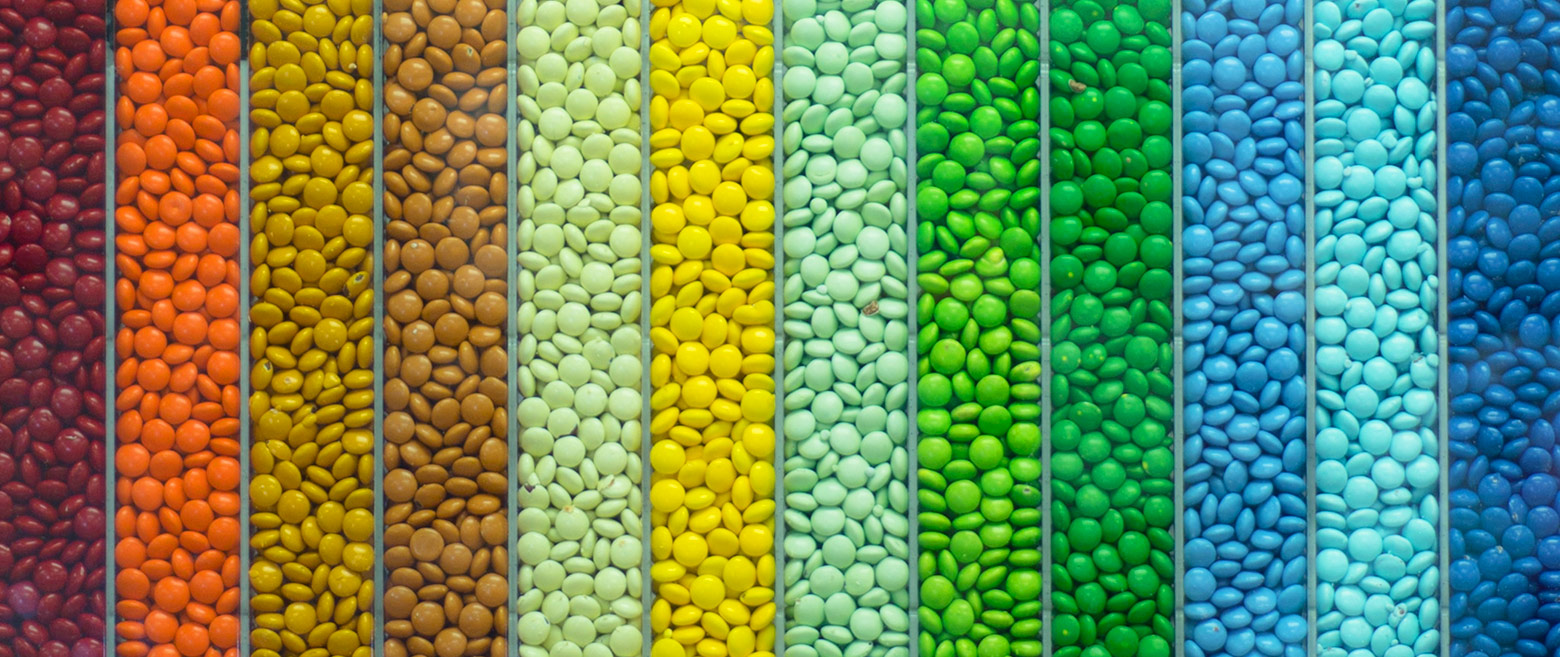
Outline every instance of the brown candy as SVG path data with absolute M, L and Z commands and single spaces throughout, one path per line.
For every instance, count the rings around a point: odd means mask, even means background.
M 507 167 L 505 105 L 508 96 L 504 0 L 385 0 L 383 17 L 385 88 L 385 252 L 385 477 L 386 657 L 504 657 L 507 650 L 507 488 L 508 363 L 504 339 L 507 317 Z

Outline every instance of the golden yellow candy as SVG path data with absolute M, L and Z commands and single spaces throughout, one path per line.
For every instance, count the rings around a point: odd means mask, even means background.
M 650 102 L 651 222 L 650 322 L 651 442 L 651 572 L 657 603 L 651 611 L 652 657 L 765 657 L 762 640 L 773 642 L 773 577 L 775 359 L 774 206 L 776 179 L 769 160 L 774 148 L 772 35 L 767 24 L 774 11 L 772 0 L 661 0 L 648 23 L 651 46 Z
M 250 483 L 252 563 L 249 572 L 255 653 L 269 657 L 324 657 L 357 654 L 372 644 L 372 634 L 360 635 L 359 627 L 373 628 L 373 481 L 377 479 L 372 457 L 373 322 L 373 169 L 370 162 L 374 137 L 372 68 L 358 64 L 372 61 L 371 38 L 371 3 L 349 0 L 304 3 L 297 0 L 259 0 L 250 6 L 251 30 L 260 42 L 250 51 L 252 117 L 256 125 L 250 141 L 252 273 L 250 397 L 253 476 Z M 367 408 L 367 418 L 350 415 Z

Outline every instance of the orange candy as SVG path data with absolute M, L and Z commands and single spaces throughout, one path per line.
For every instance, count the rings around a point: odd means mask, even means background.
M 238 406 L 238 346 L 239 207 L 237 199 L 239 39 L 240 4 L 234 0 L 116 0 L 112 9 L 118 26 L 114 61 L 121 95 L 114 106 L 122 132 L 116 136 L 116 264 L 121 276 L 113 288 L 122 327 L 113 344 L 119 358 L 116 432 L 121 444 L 115 454 L 118 544 L 114 547 L 118 657 L 235 657 L 239 627 L 235 613 L 238 596 L 239 513 L 237 444 Z

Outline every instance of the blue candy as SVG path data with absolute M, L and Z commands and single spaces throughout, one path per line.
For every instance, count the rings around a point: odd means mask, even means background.
M 1306 193 L 1303 0 L 1231 0 L 1185 3 L 1182 24 L 1188 26 L 1182 43 L 1183 273 L 1185 448 L 1184 592 L 1189 620 L 1185 654 L 1212 657 L 1284 654 L 1305 635 L 1306 572 L 1305 346 L 1306 282 L 1304 197 Z
M 1551 400 L 1560 400 L 1560 372 L 1546 357 L 1560 341 L 1560 263 L 1551 246 L 1559 233 L 1560 186 L 1553 185 L 1560 164 L 1560 73 L 1542 35 L 1560 36 L 1560 6 L 1549 0 L 1451 0 L 1448 5 L 1447 94 L 1447 195 L 1449 202 L 1447 294 L 1453 401 L 1450 410 L 1451 533 L 1452 637 L 1453 654 L 1552 655 L 1560 643 L 1549 639 L 1560 608 L 1550 603 L 1560 597 L 1560 483 L 1554 468 Z M 1551 620 L 1525 625 L 1549 612 Z

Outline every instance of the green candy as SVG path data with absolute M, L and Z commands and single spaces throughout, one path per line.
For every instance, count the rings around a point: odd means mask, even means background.
M 1172 121 L 1170 3 L 1166 0 L 1059 0 L 1051 5 L 1048 50 L 1051 54 L 1049 152 L 1040 156 L 1050 163 L 1050 359 L 1052 370 L 1051 462 L 1054 529 L 1052 603 L 1058 614 L 1048 631 L 1055 657 L 1164 657 L 1170 653 L 1171 605 L 1162 605 L 1173 576 L 1173 440 L 1168 428 L 1174 424 L 1172 347 L 1174 266 L 1171 142 Z
M 918 403 L 921 552 L 923 567 L 920 649 L 926 657 L 1037 657 L 1042 653 L 1040 621 L 1043 559 L 1040 552 L 1041 339 L 1041 197 L 1041 122 L 1039 6 L 1010 0 L 918 0 L 913 48 L 920 73 L 916 82 L 916 235 L 919 333 Z

